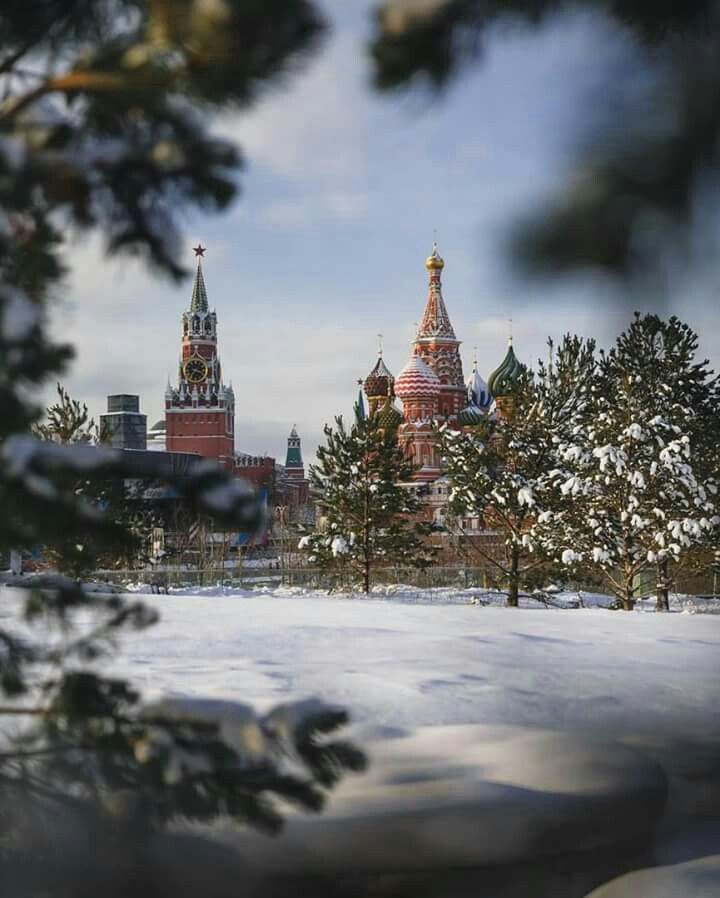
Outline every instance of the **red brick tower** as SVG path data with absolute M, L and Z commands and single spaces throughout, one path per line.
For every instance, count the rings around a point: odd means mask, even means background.
M 445 264 L 438 252 L 437 244 L 434 243 L 431 255 L 427 259 L 425 264 L 429 274 L 428 298 L 422 320 L 418 329 L 414 345 L 414 352 L 436 373 L 441 385 L 437 411 L 440 417 L 449 417 L 457 414 L 467 403 L 467 394 L 459 351 L 460 342 L 456 337 L 442 296 L 441 273 Z
M 166 446 L 169 451 L 191 452 L 217 460 L 230 471 L 234 468 L 234 392 L 223 384 L 220 361 L 217 352 L 217 315 L 209 309 L 201 262 L 205 249 L 199 245 L 194 250 L 198 262 L 189 310 L 182 313 L 182 334 L 178 384 L 177 388 L 168 385 L 165 396 L 166 420 Z

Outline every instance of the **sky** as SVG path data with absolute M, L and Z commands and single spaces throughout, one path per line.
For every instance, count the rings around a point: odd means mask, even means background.
M 720 323 L 717 311 L 720 266 L 716 237 L 699 243 L 692 266 L 667 266 L 655 291 L 624 301 L 597 277 L 535 282 L 522 278 L 504 248 L 511 225 L 561 185 L 571 164 L 581 122 L 591 103 L 602 105 L 607 74 L 626 57 L 627 49 L 618 34 L 588 18 L 557 21 L 532 34 L 505 26 L 492 34 L 483 60 L 438 97 L 419 88 L 403 94 L 380 95 L 372 90 L 366 48 L 370 31 L 369 0 L 325 0 L 333 32 L 304 70 L 266 93 L 252 111 L 213 123 L 216 131 L 238 142 L 246 159 L 239 198 L 229 212 L 211 217 L 196 215 L 184 223 L 187 264 L 193 265 L 191 247 L 199 241 L 207 248 L 203 267 L 210 303 L 218 313 L 220 358 L 236 395 L 236 447 L 241 450 L 283 459 L 289 430 L 296 423 L 310 461 L 327 422 L 351 411 L 359 378 L 368 374 L 377 357 L 378 333 L 383 333 L 385 362 L 396 376 L 408 360 L 415 324 L 422 315 L 428 286 L 424 262 L 436 237 L 446 264 L 443 276 L 444 298 L 461 347 L 466 377 L 470 375 L 475 346 L 484 377 L 498 365 L 506 350 L 511 318 L 516 354 L 527 364 L 546 354 L 546 340 L 572 330 L 608 346 L 629 321 L 632 308 L 678 314 L 701 334 L 701 353 L 720 363 Z M 104 258 L 99 239 L 71 238 L 65 259 L 71 270 L 66 295 L 53 314 L 55 333 L 75 344 L 77 356 L 64 383 L 98 418 L 110 393 L 138 393 L 150 425 L 162 416 L 166 378 L 176 375 L 182 311 L 189 305 L 192 281 L 177 285 L 149 273 L 136 260 Z

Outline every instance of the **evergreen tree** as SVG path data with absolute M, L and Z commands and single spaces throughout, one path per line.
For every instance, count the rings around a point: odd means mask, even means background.
M 496 568 L 507 585 L 507 606 L 517 607 L 521 580 L 547 561 L 534 537 L 535 525 L 550 514 L 546 506 L 553 501 L 552 480 L 555 463 L 555 447 L 586 413 L 594 368 L 594 342 L 565 336 L 551 364 L 539 363 L 537 375 L 525 368 L 519 373 L 508 396 L 503 397 L 505 411 L 502 415 L 496 410 L 481 424 L 461 432 L 446 425 L 440 429 L 444 459 L 451 485 L 450 512 L 460 517 L 478 516 L 486 528 L 502 534 L 505 550 L 504 559 L 479 543 L 474 548 L 486 562 Z
M 151 457 L 128 468 L 121 452 L 84 444 L 88 425 L 83 409 L 62 394 L 57 417 L 41 441 L 29 434 L 40 413 L 32 399 L 50 378 L 60 376 L 72 354 L 71 347 L 54 345 L 47 332 L 47 304 L 62 285 L 61 245 L 66 232 L 97 229 L 110 252 L 140 255 L 167 275 L 182 276 L 175 214 L 191 207 L 219 210 L 231 202 L 240 158 L 235 147 L 211 134 L 204 116 L 244 106 L 315 44 L 323 23 L 307 0 L 227 1 L 221 4 L 86 0 L 42 4 L 5 3 L 0 18 L 0 467 L 0 549 L 72 543 L 110 552 L 127 543 L 127 528 L 97 498 L 106 483 L 160 475 Z M 35 579 L 29 589 L 4 598 L 8 607 L 0 628 L 0 721 L 18 724 L 19 739 L 6 738 L 0 760 L 0 856 L 5 874 L 14 858 L 16 894 L 86 895 L 80 884 L 85 866 L 69 869 L 59 836 L 70 829 L 107 860 L 93 893 L 110 894 L 117 856 L 137 860 L 145 849 L 144 833 L 178 816 L 205 820 L 222 813 L 274 831 L 279 824 L 282 801 L 318 811 L 325 794 L 345 768 L 360 769 L 365 759 L 352 745 L 326 738 L 346 720 L 345 712 L 321 707 L 285 708 L 263 717 L 237 705 L 210 708 L 201 702 L 145 709 L 130 683 L 103 675 L 101 662 L 122 629 L 151 626 L 157 615 L 131 598 L 88 591 L 76 580 L 55 576 Z M 209 463 L 172 484 L 196 514 L 207 514 L 230 528 L 252 532 L 263 517 L 254 493 Z M 247 738 L 229 742 L 225 720 L 241 716 Z M 127 892 L 141 893 L 136 880 Z
M 72 443 L 95 443 L 97 439 L 97 428 L 94 420 L 90 418 L 87 405 L 71 398 L 63 386 L 58 382 L 57 389 L 59 401 L 46 409 L 46 421 L 37 424 L 32 428 L 33 433 L 41 439 L 63 444 Z
M 637 316 L 609 353 L 601 355 L 590 417 L 558 447 L 558 466 L 553 479 L 561 497 L 560 505 L 538 528 L 538 540 L 555 558 L 570 566 L 590 564 L 600 567 L 625 611 L 634 608 L 638 575 L 650 566 L 658 576 L 658 610 L 668 610 L 668 564 L 682 561 L 694 547 L 711 544 L 719 524 L 717 491 L 718 381 L 712 377 L 706 362 L 696 361 L 697 336 L 675 317 L 666 322 L 654 315 Z
M 336 427 L 325 426 L 326 445 L 318 448 L 318 464 L 310 467 L 310 481 L 321 495 L 318 504 L 326 523 L 324 530 L 303 536 L 298 547 L 307 551 L 312 562 L 339 579 L 347 575 L 360 582 L 366 594 L 370 591 L 375 570 L 382 564 L 396 564 L 424 568 L 432 562 L 433 552 L 425 542 L 431 527 L 414 519 L 421 510 L 420 500 L 410 485 L 415 468 L 398 444 L 395 430 L 381 426 L 379 415 L 365 416 L 357 405 L 354 424 L 348 431 L 341 417 L 336 418 Z

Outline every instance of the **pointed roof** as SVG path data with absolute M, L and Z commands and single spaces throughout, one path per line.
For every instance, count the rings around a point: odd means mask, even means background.
M 441 273 L 444 263 L 437 250 L 437 244 L 434 244 L 432 254 L 426 261 L 426 266 L 429 272 L 429 280 L 428 297 L 422 320 L 418 329 L 416 340 L 439 338 L 448 340 L 457 341 L 442 295 L 441 280 Z
M 366 414 L 363 393 L 363 382 L 361 379 L 357 381 L 359 386 L 357 402 L 354 405 L 354 410 L 356 421 L 360 422 L 366 419 Z
M 202 270 L 202 268 L 199 256 L 193 288 L 190 308 L 191 312 L 208 312 L 208 298 Z
M 296 425 L 293 425 L 288 441 L 285 466 L 287 468 L 300 468 L 304 467 L 303 463 L 299 437 L 297 432 Z
M 371 372 L 371 375 L 385 376 L 386 377 L 393 378 L 393 376 L 385 364 L 383 359 L 380 354 L 376 363 Z

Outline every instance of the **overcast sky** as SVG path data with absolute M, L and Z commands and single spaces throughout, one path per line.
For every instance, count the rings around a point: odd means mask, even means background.
M 371 91 L 365 49 L 369 32 L 367 0 L 346 0 L 327 4 L 334 31 L 314 61 L 284 88 L 271 91 L 250 114 L 221 122 L 220 130 L 240 143 L 247 160 L 240 197 L 228 214 L 187 222 L 188 263 L 197 240 L 207 246 L 204 271 L 211 306 L 217 309 L 224 376 L 236 389 L 237 448 L 284 458 L 287 433 L 296 422 L 309 459 L 321 437 L 323 424 L 351 409 L 357 382 L 375 363 L 378 332 L 385 334 L 385 361 L 396 375 L 409 358 L 410 343 L 426 299 L 425 261 L 435 233 L 445 262 L 444 295 L 469 375 L 475 345 L 484 376 L 502 360 L 511 317 L 517 355 L 528 363 L 545 354 L 545 339 L 572 330 L 609 344 L 637 306 L 678 314 L 701 333 L 703 353 L 718 361 L 718 244 L 702 245 L 691 270 L 668 274 L 658 292 L 623 306 L 598 282 L 531 283 L 518 277 L 502 247 L 509 226 L 562 181 L 587 105 L 602 102 L 604 77 L 626 52 L 611 32 L 588 21 L 559 22 L 530 35 L 508 29 L 494 36 L 484 63 L 436 99 L 421 92 L 384 98 Z M 65 384 L 98 415 L 109 392 L 138 393 L 150 424 L 162 416 L 166 378 L 176 372 L 182 310 L 189 304 L 191 282 L 178 286 L 153 277 L 134 262 L 103 259 L 99 244 L 82 240 L 70 245 L 67 260 L 72 270 L 67 298 L 56 312 L 56 332 L 76 344 L 77 357 Z

